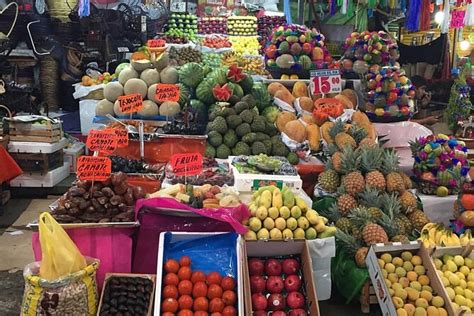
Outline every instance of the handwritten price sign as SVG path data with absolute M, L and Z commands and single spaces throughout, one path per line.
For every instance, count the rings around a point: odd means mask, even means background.
M 142 95 L 140 94 L 131 94 L 129 95 L 123 96 L 119 96 L 118 100 L 121 112 L 126 113 L 131 113 L 136 112 L 141 110 L 143 106 L 143 102 Z
M 201 173 L 203 168 L 203 156 L 199 153 L 189 153 L 185 154 L 174 154 L 171 158 L 171 164 L 173 172 L 176 176 L 184 176 L 197 175 Z
M 338 70 L 314 70 L 310 72 L 311 79 L 310 84 L 312 93 L 315 94 L 339 93 L 343 90 L 341 86 L 342 82 L 340 74 Z
M 128 145 L 128 140 L 129 140 L 128 136 L 128 132 L 126 129 L 122 128 L 115 128 L 117 129 L 112 129 L 112 130 L 116 136 L 117 140 L 117 148 L 121 148 L 129 146 Z
M 89 150 L 94 151 L 101 152 L 107 154 L 114 152 L 118 145 L 118 138 L 115 132 L 109 129 L 110 130 L 91 130 L 88 135 L 86 145 Z
M 178 86 L 174 84 L 157 84 L 156 91 L 156 95 L 155 97 L 157 101 L 162 102 L 170 101 L 174 102 L 178 102 L 179 100 L 180 90 L 179 86 Z
M 83 180 L 99 181 L 103 181 L 107 180 L 110 176 L 112 168 L 111 160 L 107 157 L 84 156 L 78 157 L 77 170 L 77 175 L 78 179 Z

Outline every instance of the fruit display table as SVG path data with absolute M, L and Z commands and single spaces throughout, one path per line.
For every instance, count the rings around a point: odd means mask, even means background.
M 428 217 L 430 218 L 431 222 L 442 223 L 448 227 L 450 223 L 450 219 L 453 219 L 453 207 L 454 203 L 457 198 L 457 195 L 451 195 L 444 197 L 440 197 L 432 195 L 426 195 L 419 193 L 417 193 L 423 204 L 423 210 Z

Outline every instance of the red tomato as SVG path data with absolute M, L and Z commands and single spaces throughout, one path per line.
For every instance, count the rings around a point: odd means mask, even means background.
M 214 298 L 210 301 L 209 306 L 209 310 L 211 313 L 216 312 L 222 312 L 225 306 L 225 305 L 222 299 L 220 298 Z
M 234 290 L 235 286 L 235 282 L 234 278 L 227 276 L 222 279 L 221 286 L 224 291 L 227 290 Z
M 164 268 L 166 272 L 171 273 L 177 273 L 180 267 L 178 262 L 176 260 L 170 259 L 165 263 L 165 264 Z
M 236 311 L 235 307 L 231 306 L 226 306 L 222 312 L 222 316 L 237 316 L 237 309 Z
M 166 298 L 171 298 L 178 299 L 178 290 L 176 286 L 172 285 L 166 285 L 163 289 L 163 297 Z
M 234 306 L 237 300 L 237 296 L 235 292 L 230 290 L 225 290 L 222 296 L 222 298 L 226 306 Z
M 178 276 L 174 273 L 169 273 L 165 275 L 164 282 L 165 285 L 171 285 L 178 286 L 179 282 L 179 280 Z
M 200 297 L 194 300 L 194 302 L 193 307 L 194 311 L 207 311 L 209 306 L 207 298 L 203 297 Z
M 195 299 L 201 297 L 206 297 L 207 295 L 208 289 L 207 285 L 203 282 L 196 282 L 194 285 L 192 292 L 192 295 Z
M 217 272 L 210 272 L 207 277 L 207 281 L 208 285 L 215 284 L 220 285 L 222 280 L 222 279 L 221 275 Z
M 194 273 L 193 271 L 191 278 L 191 282 L 194 284 L 198 282 L 206 282 L 206 275 L 201 271 L 195 271 Z
M 191 264 L 191 260 L 189 256 L 183 256 L 182 258 L 181 256 L 179 263 L 181 267 L 188 266 L 188 268 Z
M 215 284 L 211 284 L 208 289 L 207 297 L 210 299 L 217 298 L 221 298 L 223 292 L 221 287 L 220 286 L 220 285 Z
M 193 290 L 193 284 L 188 280 L 183 280 L 179 282 L 178 287 L 178 291 L 180 295 L 191 295 Z
M 193 305 L 193 299 L 191 296 L 187 295 L 182 295 L 178 300 L 179 305 L 179 309 L 181 310 L 190 309 L 188 310 L 192 309 Z
M 180 280 L 190 280 L 192 275 L 192 271 L 190 267 L 186 266 L 182 267 L 181 267 L 178 272 L 178 276 Z
M 178 309 L 178 303 L 176 299 L 170 298 L 166 298 L 162 303 L 162 310 L 163 312 L 167 312 L 176 313 Z

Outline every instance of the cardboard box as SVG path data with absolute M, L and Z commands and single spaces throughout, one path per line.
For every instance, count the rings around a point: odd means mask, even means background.
M 303 275 L 303 284 L 306 294 L 306 305 L 309 310 L 309 315 L 314 316 L 320 316 L 315 284 L 313 280 L 312 261 L 310 254 L 308 245 L 306 240 L 289 240 L 287 241 L 271 240 L 266 241 L 260 240 L 258 241 L 246 241 L 244 244 L 245 259 L 243 263 L 243 267 L 245 298 L 245 315 L 252 315 L 252 306 L 251 299 L 250 280 L 248 268 L 248 257 L 281 257 L 293 255 L 299 255 L 301 262 L 301 268 Z
M 377 260 L 380 255 L 387 252 L 393 256 L 399 256 L 403 251 L 408 251 L 421 257 L 426 273 L 430 280 L 430 285 L 435 293 L 444 299 L 445 302 L 449 302 L 449 298 L 445 292 L 444 287 L 439 278 L 430 257 L 428 250 L 424 247 L 420 241 L 413 241 L 409 243 L 402 243 L 398 242 L 389 244 L 376 244 L 371 246 L 366 258 L 366 262 L 371 281 L 374 287 L 381 310 L 383 315 L 397 315 L 396 310 L 391 298 L 390 294 Z M 454 315 L 451 305 L 445 303 L 445 308 L 449 315 Z
M 149 279 L 153 282 L 152 291 L 150 295 L 147 316 L 151 316 L 152 315 L 153 305 L 153 299 L 155 295 L 156 279 L 156 275 L 152 274 L 145 274 L 113 273 L 106 273 L 103 285 L 99 303 L 97 311 L 97 316 L 99 316 L 101 308 L 106 285 L 108 281 L 111 277 L 125 277 L 144 278 Z
M 244 278 L 242 273 L 243 269 L 242 265 L 244 256 L 243 243 L 243 239 L 239 236 L 236 243 L 237 263 L 237 276 L 236 280 L 237 286 L 237 305 L 238 315 L 241 316 L 247 315 L 244 311 L 244 301 L 243 280 Z M 157 278 L 155 294 L 154 316 L 161 316 L 161 295 L 163 276 L 164 252 L 164 245 L 166 232 L 162 232 L 160 235 L 158 250 L 157 269 Z M 185 232 L 172 232 L 172 241 L 180 241 L 189 240 L 221 234 L 225 234 L 226 232 L 205 233 Z

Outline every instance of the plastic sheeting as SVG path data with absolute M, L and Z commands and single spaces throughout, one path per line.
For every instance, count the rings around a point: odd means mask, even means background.
M 374 123 L 378 136 L 387 136 L 388 142 L 384 144 L 384 147 L 389 148 L 396 148 L 409 147 L 409 141 L 412 141 L 420 137 L 425 137 L 431 135 L 432 131 L 420 124 L 413 122 L 407 121 L 402 122 L 390 123 Z

